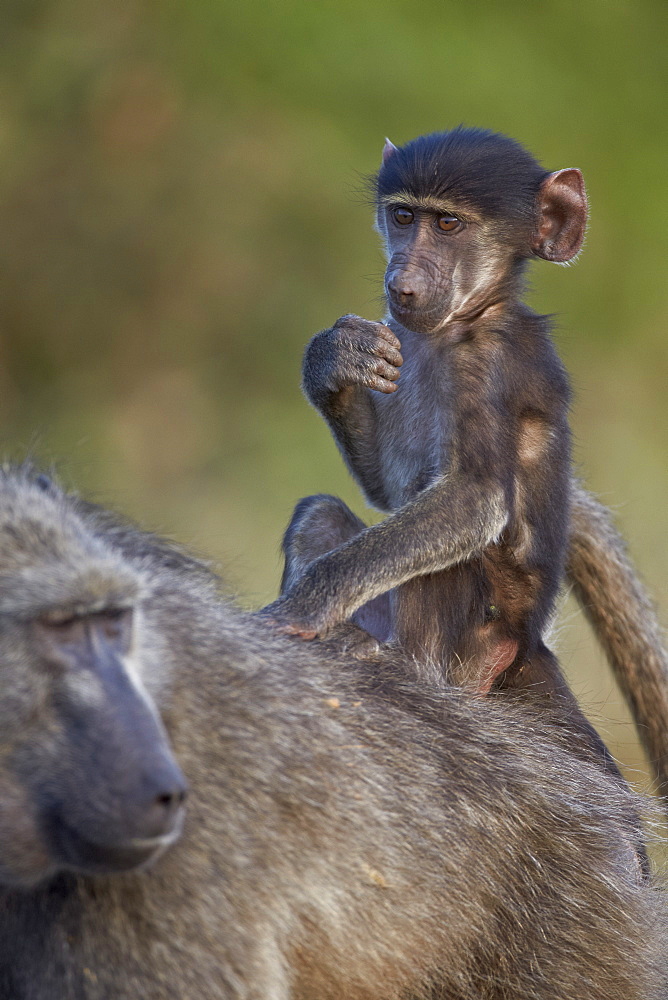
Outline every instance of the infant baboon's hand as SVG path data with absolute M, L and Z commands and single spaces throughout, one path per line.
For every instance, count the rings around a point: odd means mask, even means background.
M 309 641 L 319 637 L 319 631 L 314 623 L 307 621 L 305 616 L 297 614 L 291 606 L 288 598 L 282 597 L 266 606 L 256 613 L 258 618 L 280 633 L 296 637 L 305 641 Z
M 364 319 L 352 314 L 341 317 L 330 329 L 323 331 L 314 337 L 307 349 L 304 366 L 304 386 L 309 396 L 317 396 L 319 388 L 331 392 L 337 392 L 347 387 L 360 385 L 383 393 L 395 392 L 403 360 L 400 350 L 400 341 L 388 327 L 381 323 Z

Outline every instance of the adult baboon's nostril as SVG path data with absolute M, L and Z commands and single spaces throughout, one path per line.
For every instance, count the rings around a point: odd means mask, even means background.
M 186 792 L 184 788 L 172 791 L 165 791 L 154 798 L 136 818 L 136 836 L 150 838 L 168 835 L 174 830 L 179 820 L 181 809 L 186 798 Z
M 166 809 L 177 808 L 184 803 L 187 796 L 187 792 L 185 788 L 181 788 L 173 792 L 166 792 L 161 794 L 156 797 L 156 803 Z

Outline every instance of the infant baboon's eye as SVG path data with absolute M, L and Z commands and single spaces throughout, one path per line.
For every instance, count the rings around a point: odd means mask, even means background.
M 401 225 L 410 225 L 414 220 L 414 214 L 412 210 L 404 207 L 395 207 L 392 212 L 395 222 Z
M 443 231 L 447 232 L 451 232 L 456 230 L 462 226 L 461 220 L 449 214 L 440 216 L 437 223 L 439 228 Z

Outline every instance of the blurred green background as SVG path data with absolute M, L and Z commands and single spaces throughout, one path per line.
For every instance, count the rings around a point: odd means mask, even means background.
M 400 144 L 415 135 L 465 122 L 503 131 L 521 140 L 551 169 L 579 165 L 588 183 L 593 213 L 585 252 L 573 269 L 535 264 L 530 301 L 537 310 L 557 313 L 557 340 L 578 392 L 573 415 L 578 461 L 590 486 L 615 509 L 638 564 L 664 612 L 668 605 L 667 460 L 668 198 L 666 194 L 668 69 L 666 59 L 668 8 L 664 0 L 484 0 L 450 3 L 445 0 L 51 0 L 4 0 L 0 14 L 0 415 L 3 451 L 20 456 L 28 450 L 58 464 L 67 480 L 219 560 L 231 584 L 248 604 L 264 603 L 277 592 L 279 537 L 297 497 L 320 490 L 340 494 L 364 516 L 364 506 L 320 420 L 299 395 L 299 368 L 308 336 L 348 311 L 378 318 L 383 264 L 360 189 L 377 164 L 385 135 Z M 569 603 L 559 633 L 559 652 L 606 739 L 631 770 L 642 767 L 632 728 L 584 625 Z

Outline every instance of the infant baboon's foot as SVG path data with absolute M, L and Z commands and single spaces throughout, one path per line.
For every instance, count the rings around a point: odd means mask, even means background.
M 332 628 L 326 639 L 327 644 L 337 651 L 357 659 L 376 659 L 381 656 L 385 645 L 364 629 L 352 622 L 344 622 Z

